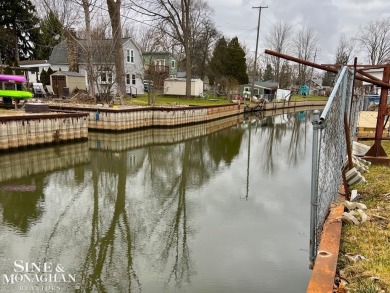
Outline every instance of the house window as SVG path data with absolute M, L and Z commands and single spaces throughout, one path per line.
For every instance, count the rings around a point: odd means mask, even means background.
M 105 84 L 110 84 L 114 81 L 113 80 L 112 72 L 108 71 L 102 71 L 100 74 L 100 83 Z
M 174 68 L 175 68 L 175 60 L 172 60 L 171 63 L 171 67 Z
M 134 63 L 134 51 L 135 50 L 127 49 L 126 57 L 126 61 L 129 63 Z
M 136 78 L 135 74 L 132 74 L 132 84 L 135 85 L 136 83 Z
M 250 91 L 250 88 L 249 87 L 245 87 L 244 90 L 245 91 Z
M 163 59 L 156 59 L 154 62 L 155 65 L 158 66 L 165 66 L 165 60 Z
M 126 74 L 126 84 L 129 85 L 130 85 L 130 74 Z

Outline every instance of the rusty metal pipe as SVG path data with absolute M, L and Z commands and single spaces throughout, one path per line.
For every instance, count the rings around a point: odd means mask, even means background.
M 266 49 L 265 52 L 267 54 L 282 58 L 287 60 L 299 63 L 305 65 L 337 74 L 338 70 L 330 67 L 301 59 L 284 54 L 280 53 L 270 50 Z M 379 86 L 383 88 L 390 88 L 390 84 L 382 81 L 377 80 L 359 76 L 357 76 L 356 79 L 370 83 Z M 381 68 L 384 66 L 383 65 L 375 67 L 376 66 L 371 66 L 368 68 Z

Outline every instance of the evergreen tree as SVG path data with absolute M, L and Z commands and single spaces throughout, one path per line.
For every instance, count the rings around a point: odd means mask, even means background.
M 214 84 L 214 82 L 219 80 L 221 77 L 225 75 L 226 70 L 227 48 L 227 43 L 224 37 L 223 37 L 218 40 L 213 52 L 212 58 L 209 65 L 209 73 L 210 85 Z
M 269 64 L 267 64 L 265 71 L 264 69 L 263 77 L 263 81 L 268 81 L 273 80 L 273 69 L 271 65 Z
M 334 82 L 335 76 L 335 74 L 330 72 L 325 72 L 323 76 L 322 83 L 323 86 L 332 86 Z
M 45 69 L 43 69 L 40 75 L 40 82 L 44 84 L 45 85 L 50 85 L 50 74 L 51 74 L 53 73 L 51 69 L 49 67 L 48 71 L 43 70 Z M 51 73 L 49 71 L 50 69 L 51 71 Z
M 248 78 L 246 62 L 245 53 L 240 44 L 237 37 L 234 37 L 229 43 L 227 49 L 226 69 L 225 74 L 228 78 L 232 78 L 236 80 L 240 84 L 248 84 Z
M 51 73 L 52 74 L 56 72 L 52 70 L 50 66 L 47 71 L 47 76 L 50 78 Z
M 245 53 L 238 41 L 237 37 L 233 38 L 228 44 L 223 36 L 218 41 L 214 50 L 212 58 L 210 62 L 209 69 L 210 73 L 209 76 L 210 80 L 214 81 L 219 81 L 223 79 L 238 82 L 239 84 L 243 84 L 248 83 L 248 78 L 246 62 Z
M 35 7 L 30 0 L 0 0 L 0 46 L 2 61 L 8 64 L 17 65 L 19 64 L 20 59 L 25 59 L 33 57 L 34 49 L 34 44 L 36 41 L 38 34 L 38 30 L 37 26 L 38 22 L 36 15 Z
M 45 18 L 40 21 L 40 31 L 37 43 L 35 47 L 35 57 L 38 59 L 44 59 L 48 60 L 52 50 L 57 44 L 61 42 L 61 37 L 63 33 L 63 28 L 61 24 L 52 12 L 49 12 Z
M 286 89 L 291 85 L 292 77 L 292 72 L 287 62 L 284 62 L 281 67 L 280 76 L 279 75 L 280 81 L 279 87 L 285 89 Z

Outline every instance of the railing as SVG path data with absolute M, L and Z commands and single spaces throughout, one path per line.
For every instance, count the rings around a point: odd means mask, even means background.
M 310 261 L 313 266 L 320 241 L 321 231 L 330 207 L 331 203 L 336 200 L 340 186 L 342 182 L 342 174 L 343 164 L 346 159 L 347 153 L 347 135 L 345 131 L 345 126 L 350 129 L 351 136 L 351 140 L 356 133 L 356 126 L 358 114 L 362 107 L 362 99 L 356 98 L 352 98 L 352 94 L 354 75 L 352 70 L 345 67 L 339 71 L 336 83 L 321 116 L 319 111 L 315 111 L 313 117 L 312 173 L 311 190 L 310 243 Z M 344 121 L 344 117 L 348 118 Z
M 169 72 L 169 66 L 161 65 L 149 65 L 146 71 L 150 74 L 159 73 L 163 73 L 168 74 Z

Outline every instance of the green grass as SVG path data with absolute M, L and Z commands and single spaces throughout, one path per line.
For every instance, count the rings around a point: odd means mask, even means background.
M 181 106 L 179 105 L 185 106 L 192 105 L 203 106 L 218 105 L 230 103 L 226 97 L 210 97 L 203 99 L 197 97 L 193 97 L 189 99 L 182 97 L 166 96 L 152 95 L 152 99 L 154 100 L 153 105 L 156 106 Z M 136 98 L 128 98 L 124 99 L 124 103 L 127 105 L 148 106 L 148 94 L 143 95 Z
M 193 97 L 189 99 L 184 97 L 170 96 L 166 96 L 154 94 L 151 98 L 154 100 L 153 105 L 158 106 L 170 106 L 174 105 L 183 106 L 194 105 L 201 106 L 218 105 L 225 104 L 229 103 L 228 97 L 210 96 L 204 99 L 197 97 Z M 124 100 L 125 104 L 127 105 L 148 106 L 148 94 L 145 94 L 136 98 L 128 98 Z M 322 101 L 327 100 L 327 97 L 319 96 L 308 96 L 294 95 L 290 101 Z
M 329 98 L 326 96 L 313 96 L 293 95 L 290 99 L 290 101 L 325 101 Z
M 378 165 L 372 165 L 367 173 L 363 174 L 367 180 L 367 184 L 359 184 L 353 187 L 364 197 L 359 201 L 367 205 L 367 214 L 370 218 L 369 222 L 359 225 L 344 224 L 342 231 L 338 268 L 349 282 L 348 288 L 353 292 L 390 292 L 390 199 L 384 195 L 390 193 L 390 166 Z M 362 261 L 352 262 L 345 258 L 346 253 L 360 254 L 369 259 L 368 261 Z M 390 141 L 384 141 L 381 143 L 388 155 L 390 155 Z M 372 145 L 374 141 L 361 141 L 368 145 Z M 375 283 L 369 278 L 376 277 L 380 279 Z

